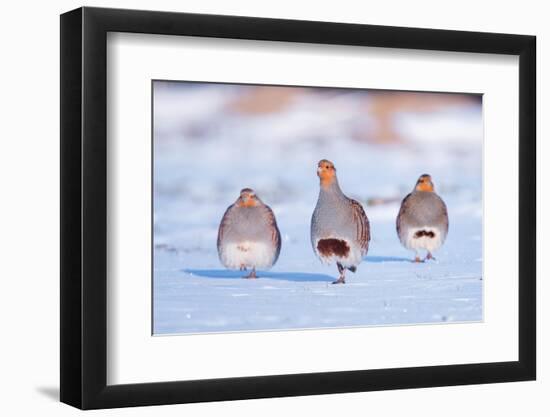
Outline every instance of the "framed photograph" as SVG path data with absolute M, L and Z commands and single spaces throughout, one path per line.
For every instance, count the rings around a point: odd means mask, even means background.
M 87 409 L 533 380 L 536 375 L 535 37 L 531 36 L 226 16 L 93 8 L 82 8 L 61 15 L 61 402 Z

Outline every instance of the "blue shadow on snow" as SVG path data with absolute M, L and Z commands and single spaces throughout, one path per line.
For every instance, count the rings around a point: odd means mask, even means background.
M 288 281 L 301 282 L 332 282 L 335 278 L 328 275 L 314 273 L 292 272 L 284 272 L 262 271 L 258 270 L 257 274 L 259 278 L 264 278 Z M 202 277 L 220 279 L 229 279 L 242 278 L 249 273 L 245 271 L 226 270 L 216 269 L 184 269 L 183 272 Z
M 412 258 L 399 257 L 387 256 L 366 256 L 363 260 L 368 263 L 376 263 L 395 262 L 411 262 Z

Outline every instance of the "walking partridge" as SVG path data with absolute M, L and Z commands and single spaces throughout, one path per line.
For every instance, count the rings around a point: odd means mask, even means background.
M 441 247 L 447 236 L 449 224 L 447 210 L 445 203 L 434 191 L 434 185 L 430 175 L 425 174 L 420 176 L 412 192 L 403 199 L 400 210 L 397 217 L 396 224 L 397 233 L 401 242 L 407 249 L 415 251 L 415 262 L 421 262 L 419 254 L 419 250 L 426 250 L 427 254 L 424 260 L 430 259 L 434 259 L 432 253 Z
M 320 179 L 320 190 L 317 204 L 313 213 L 311 223 L 311 240 L 314 251 L 323 263 L 331 264 L 335 261 L 339 272 L 339 277 L 333 284 L 345 284 L 345 269 L 355 272 L 358 265 L 366 254 L 368 250 L 370 238 L 370 228 L 369 221 L 360 203 L 344 195 L 339 186 L 336 174 L 336 170 L 333 163 L 327 160 L 321 160 L 318 164 L 317 174 Z
M 271 268 L 277 260 L 281 249 L 281 238 L 274 214 L 270 207 L 264 204 L 251 188 L 244 188 L 235 203 L 228 207 L 221 221 L 219 228 L 217 242 L 218 255 L 221 262 L 226 268 L 243 270 L 252 269 L 250 273 L 244 278 L 256 278 L 256 268 Z

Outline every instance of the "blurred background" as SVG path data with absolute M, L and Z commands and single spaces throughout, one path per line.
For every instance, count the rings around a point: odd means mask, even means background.
M 271 322 L 246 322 L 236 317 L 232 324 L 227 324 L 228 313 L 234 306 L 230 302 L 213 316 L 199 301 L 209 290 L 203 288 L 190 298 L 192 284 L 205 285 L 203 280 L 192 281 L 200 275 L 219 277 L 223 267 L 217 259 L 216 239 L 219 223 L 227 207 L 235 201 L 241 188 L 250 187 L 274 210 L 283 238 L 282 254 L 273 270 L 285 273 L 288 281 L 296 281 L 298 272 L 336 274 L 332 269 L 321 266 L 312 251 L 309 236 L 310 219 L 318 197 L 317 161 L 324 158 L 334 161 L 342 191 L 362 203 L 371 222 L 372 239 L 367 261 L 373 263 L 366 277 L 371 280 L 379 272 L 381 294 L 397 294 L 388 286 L 391 279 L 405 279 L 410 273 L 409 265 L 391 263 L 413 257 L 399 243 L 395 230 L 395 220 L 401 200 L 412 190 L 419 176 L 425 173 L 432 175 L 437 192 L 447 203 L 451 224 L 448 241 L 438 254 L 447 264 L 426 273 L 428 277 L 455 276 L 478 280 L 454 310 L 447 293 L 440 301 L 444 312 L 435 314 L 428 308 L 424 315 L 400 313 L 396 316 L 343 317 L 335 324 L 420 322 L 446 320 L 477 319 L 481 318 L 481 286 L 482 146 L 483 140 L 482 99 L 481 95 L 328 88 L 291 87 L 154 81 L 154 167 L 155 323 L 158 332 L 269 328 L 283 326 L 278 319 Z M 265 302 L 274 304 L 265 317 L 274 317 L 278 308 L 271 295 Z M 310 325 L 319 325 L 332 313 L 324 311 Z M 213 320 L 193 322 L 197 311 Z M 189 304 L 194 315 L 187 318 Z M 286 327 L 300 326 L 296 321 Z
M 483 130 L 480 95 L 429 93 L 323 88 L 302 88 L 156 81 L 154 87 L 154 166 L 155 242 L 160 245 L 171 243 L 183 248 L 188 247 L 188 236 L 197 246 L 212 245 L 214 231 L 213 224 L 200 226 L 206 214 L 216 214 L 213 219 L 217 222 L 225 210 L 237 197 L 240 189 L 251 186 L 280 215 L 294 213 L 298 221 L 308 223 L 318 193 L 316 162 L 323 158 L 332 160 L 336 165 L 342 190 L 368 206 L 398 203 L 413 187 L 419 174 L 432 174 L 438 192 L 443 195 L 461 197 L 464 203 L 476 203 L 481 211 L 481 162 Z

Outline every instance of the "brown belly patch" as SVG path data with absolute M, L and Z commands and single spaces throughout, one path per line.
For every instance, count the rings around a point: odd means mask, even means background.
M 345 241 L 338 239 L 334 239 L 322 239 L 318 241 L 317 248 L 320 254 L 325 257 L 335 256 L 342 257 L 347 257 L 350 251 L 350 247 Z
M 414 238 L 420 238 L 425 236 L 430 238 L 434 238 L 435 237 L 435 233 L 431 231 L 419 230 L 421 231 L 417 231 L 414 235 Z

